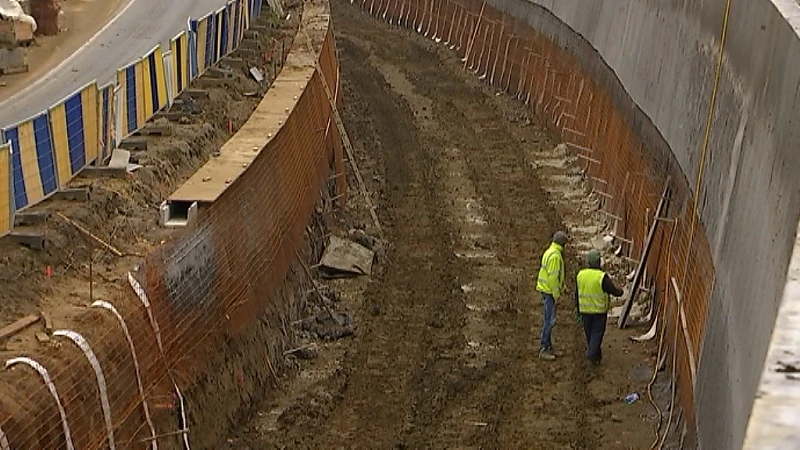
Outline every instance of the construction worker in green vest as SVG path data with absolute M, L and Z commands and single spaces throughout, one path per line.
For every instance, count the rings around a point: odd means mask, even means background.
M 581 316 L 587 343 L 587 358 L 591 364 L 599 364 L 602 359 L 602 342 L 606 328 L 607 314 L 610 309 L 610 296 L 619 297 L 623 295 L 623 291 L 617 288 L 611 279 L 601 268 L 601 256 L 597 250 L 590 250 L 587 255 L 587 268 L 580 270 L 577 276 L 577 285 L 576 294 L 579 312 Z
M 566 233 L 559 231 L 554 234 L 550 247 L 543 254 L 537 281 L 536 290 L 542 294 L 544 309 L 544 318 L 542 330 L 539 357 L 546 360 L 553 360 L 556 356 L 553 350 L 551 337 L 556 318 L 556 309 L 557 303 L 564 290 L 564 269 L 563 251 L 567 240 Z

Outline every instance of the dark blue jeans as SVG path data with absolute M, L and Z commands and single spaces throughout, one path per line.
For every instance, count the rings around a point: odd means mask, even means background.
M 550 294 L 542 293 L 542 297 L 544 306 L 544 319 L 541 337 L 541 350 L 552 351 L 552 344 L 551 340 L 552 330 L 556 321 L 556 305 L 554 297 Z
M 581 314 L 583 322 L 584 330 L 587 342 L 587 359 L 591 362 L 596 363 L 600 363 L 602 359 L 602 343 L 606 327 L 607 313 L 601 314 Z

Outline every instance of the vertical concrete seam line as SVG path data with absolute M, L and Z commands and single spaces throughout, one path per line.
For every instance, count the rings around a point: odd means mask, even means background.
M 694 195 L 690 230 L 689 243 L 686 254 L 684 264 L 684 268 L 681 283 L 681 288 L 682 292 L 686 292 L 686 278 L 688 271 L 688 264 L 692 246 L 694 241 L 698 212 L 697 212 L 702 184 L 706 156 L 710 141 L 711 130 L 712 126 L 724 55 L 730 11 L 732 0 L 727 0 L 726 2 L 720 39 L 719 53 L 715 71 L 714 82 L 710 102 L 703 145 L 700 158 L 697 179 Z

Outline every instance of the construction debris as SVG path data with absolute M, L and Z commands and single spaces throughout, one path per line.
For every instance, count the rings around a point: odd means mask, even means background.
M 259 83 L 263 82 L 264 78 L 263 74 L 261 72 L 258 68 L 254 67 L 253 67 L 249 69 L 249 72 L 255 81 Z
M 360 244 L 334 236 L 330 236 L 330 241 L 323 254 L 320 263 L 320 267 L 326 277 L 331 278 L 352 276 L 359 275 L 370 275 L 371 273 L 374 256 L 374 252 Z
M 630 339 L 636 342 L 640 342 L 652 340 L 656 335 L 658 319 L 656 318 L 653 322 L 648 332 L 642 335 L 638 336 L 631 336 Z
M 352 336 L 354 333 L 352 317 L 349 313 L 343 312 L 337 312 L 332 315 L 326 311 L 304 320 L 300 322 L 300 326 L 301 330 L 312 334 L 317 338 L 326 341 L 331 341 L 340 339 L 344 337 Z
M 107 166 L 112 169 L 123 169 L 127 172 L 130 173 L 134 172 L 142 167 L 142 166 L 138 164 L 134 164 L 130 163 L 131 153 L 130 151 L 119 148 L 113 150 L 111 158 Z
M 40 320 L 40 317 L 36 315 L 28 315 L 0 329 L 0 339 L 4 339 L 9 337 L 15 334 L 36 323 Z
M 623 309 L 618 321 L 618 326 L 620 329 L 625 327 L 627 319 L 631 309 L 633 301 L 637 293 L 645 271 L 646 265 L 657 227 L 660 222 L 661 215 L 667 204 L 669 193 L 670 178 L 668 177 L 664 183 L 663 192 L 655 212 L 655 216 L 650 228 L 642 256 L 634 277 L 632 287 L 627 298 Z

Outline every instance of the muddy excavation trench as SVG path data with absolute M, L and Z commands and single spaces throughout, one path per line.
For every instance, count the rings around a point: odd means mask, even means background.
M 384 24 L 350 3 L 335 0 L 331 6 L 342 76 L 342 117 L 385 234 L 385 251 L 379 252 L 372 277 L 324 281 L 337 298 L 337 307 L 353 314 L 354 335 L 331 341 L 308 339 L 297 344 L 307 351 L 289 353 L 265 401 L 229 435 L 225 448 L 537 448 L 647 448 L 653 442 L 658 414 L 643 397 L 655 363 L 655 343 L 633 343 L 629 337 L 646 332 L 642 327 L 624 330 L 608 325 L 602 366 L 595 369 L 584 364 L 585 341 L 574 312 L 574 278 L 585 253 L 604 231 L 577 162 L 522 103 L 496 91 L 465 69 L 453 51 L 409 31 Z M 537 359 L 543 305 L 534 285 L 540 258 L 555 230 L 566 229 L 571 237 L 567 252 L 567 295 L 561 300 L 553 342 L 559 356 L 554 362 Z M 351 192 L 347 207 L 336 213 L 337 228 L 344 231 L 359 228 L 375 233 L 352 172 L 347 174 Z M 607 268 L 623 286 L 630 266 L 615 266 Z M 642 400 L 628 405 L 621 399 L 631 392 L 642 393 Z M 663 386 L 653 387 L 657 399 Z

